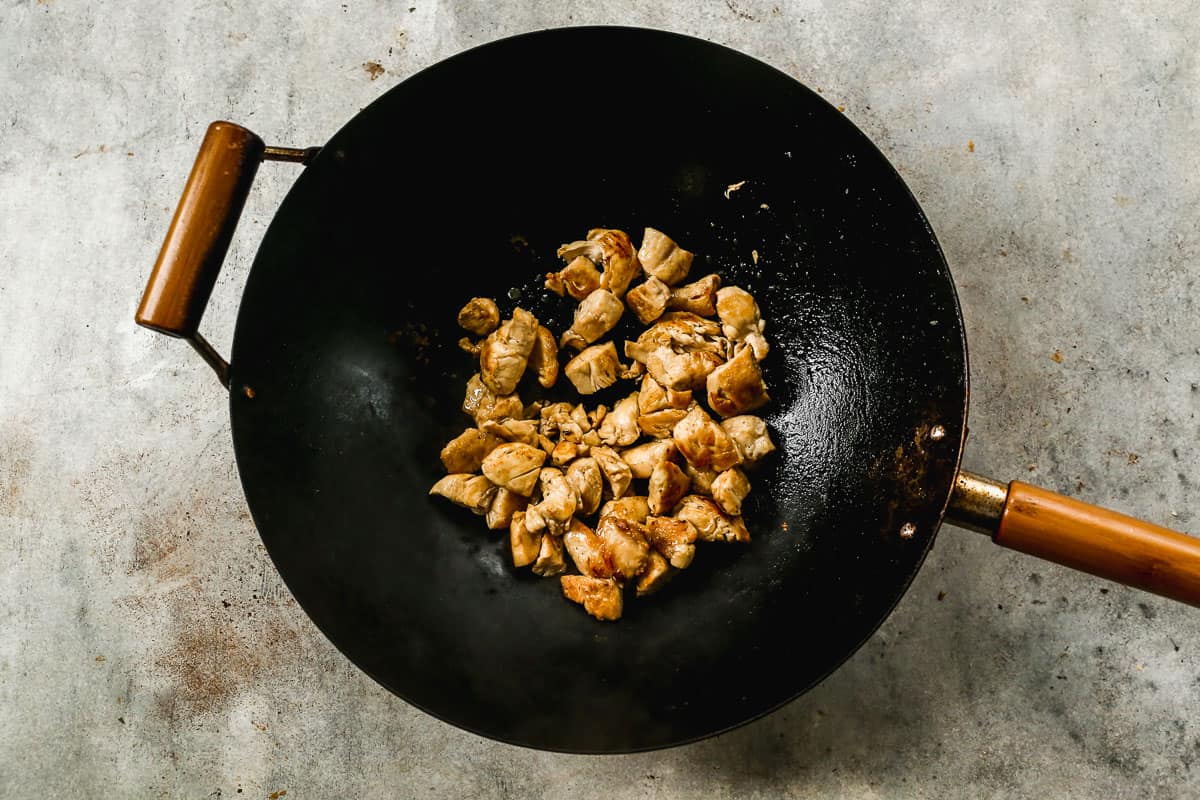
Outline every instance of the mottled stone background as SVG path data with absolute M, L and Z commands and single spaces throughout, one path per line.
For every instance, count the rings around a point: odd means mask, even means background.
M 1196 320 L 1200 206 L 1200 10 L 1195 2 L 903 2 L 750 0 L 647 2 L 101 2 L 0 0 L 0 795 L 6 797 L 510 797 L 514 798 L 1045 797 L 1180 798 L 1200 789 L 1200 612 L 1001 551 L 976 535 L 946 529 L 908 596 L 872 641 L 818 689 L 765 720 L 714 740 L 662 753 L 606 758 L 549 755 L 508 747 L 457 731 L 405 705 L 362 676 L 320 636 L 284 590 L 256 538 L 235 473 L 223 390 L 186 346 L 133 327 L 132 313 L 206 122 L 221 117 L 245 123 L 276 144 L 317 145 L 393 83 L 446 56 L 500 36 L 556 25 L 609 22 L 670 28 L 719 41 L 758 56 L 822 92 L 873 138 L 900 170 L 931 218 L 955 272 L 970 334 L 974 393 L 968 468 L 1036 481 L 1183 529 L 1194 528 L 1200 478 L 1200 321 Z M 279 164 L 262 170 L 204 323 L 211 340 L 227 353 L 238 297 L 260 237 L 296 170 Z

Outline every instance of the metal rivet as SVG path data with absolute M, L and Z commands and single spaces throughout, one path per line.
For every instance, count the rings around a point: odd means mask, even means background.
M 929 434 L 931 439 L 935 441 L 939 441 L 945 437 L 946 433 L 944 426 L 937 424 L 932 427 Z
M 916 533 L 916 526 L 910 522 L 904 524 L 900 529 L 900 536 L 904 539 L 910 539 L 914 537 Z

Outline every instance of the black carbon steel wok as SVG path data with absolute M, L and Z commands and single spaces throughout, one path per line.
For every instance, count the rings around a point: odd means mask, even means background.
M 223 124 L 238 156 L 217 171 L 198 162 L 138 318 L 142 324 L 189 339 L 229 382 L 236 457 L 254 520 L 286 584 L 322 631 L 356 664 L 404 699 L 457 726 L 513 743 L 556 750 L 610 752 L 658 748 L 706 736 L 758 717 L 812 687 L 869 637 L 902 595 L 930 547 L 954 486 L 965 430 L 968 384 L 964 330 L 950 273 L 927 221 L 900 178 L 874 146 L 830 105 L 781 72 L 721 46 L 662 32 L 594 27 L 537 33 L 482 46 L 416 74 L 361 112 L 319 152 L 269 148 L 243 129 Z M 710 547 L 653 600 L 629 603 L 619 624 L 599 624 L 560 597 L 558 583 L 512 569 L 505 537 L 487 533 L 476 516 L 425 495 L 442 473 L 438 450 L 468 423 L 458 407 L 474 364 L 456 348 L 455 312 L 472 294 L 496 297 L 506 313 L 519 303 L 556 329 L 565 328 L 572 306 L 539 288 L 557 246 L 594 226 L 621 227 L 638 238 L 644 225 L 657 226 L 698 254 L 694 276 L 714 271 L 758 297 L 773 348 L 764 368 L 774 399 L 766 414 L 780 451 L 754 478 L 746 520 L 755 540 L 749 547 Z M 245 290 L 228 368 L 195 332 L 246 190 L 261 157 L 308 163 L 265 235 Z

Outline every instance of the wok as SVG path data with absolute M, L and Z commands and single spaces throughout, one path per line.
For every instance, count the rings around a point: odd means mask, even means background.
M 997 543 L 1194 604 L 1200 601 L 1200 546 L 1185 536 L 1017 482 L 1006 485 L 960 471 L 968 404 L 968 350 L 953 281 L 931 227 L 899 176 L 866 137 L 821 98 L 779 71 L 725 47 L 661 31 L 581 27 L 530 34 L 476 48 L 422 71 L 373 102 L 320 149 L 273 148 L 242 127 L 221 121 L 210 126 L 137 314 L 137 323 L 189 341 L 228 385 L 235 456 L 253 519 L 283 580 L 318 627 L 357 665 L 405 700 L 452 724 L 508 742 L 568 752 L 620 752 L 658 748 L 704 737 L 756 718 L 812 687 L 854 652 L 896 605 L 931 546 L 942 519 L 991 535 Z M 438 449 L 468 423 L 458 407 L 473 364 L 456 349 L 455 311 L 472 295 L 495 296 L 506 314 L 518 303 L 561 331 L 572 306 L 539 287 L 559 244 L 597 225 L 639 233 L 646 224 L 662 229 L 698 255 L 693 275 L 715 271 L 759 298 L 773 349 L 763 368 L 774 399 L 765 413 L 779 452 L 757 473 L 745 516 L 755 541 L 747 547 L 711 547 L 651 601 L 631 603 L 618 624 L 598 624 L 561 598 L 558 583 L 513 570 L 505 538 L 485 532 L 477 517 L 425 495 L 441 473 Z M 228 365 L 198 334 L 200 320 L 258 163 L 266 158 L 306 164 L 268 229 L 248 277 Z

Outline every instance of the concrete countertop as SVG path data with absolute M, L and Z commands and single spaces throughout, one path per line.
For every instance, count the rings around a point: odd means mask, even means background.
M 132 313 L 206 122 L 232 118 L 279 144 L 316 145 L 395 82 L 462 49 L 503 36 L 551 26 L 607 22 L 668 28 L 716 40 L 761 58 L 825 94 L 876 142 L 902 173 L 934 224 L 955 274 L 971 341 L 973 400 L 967 468 L 1039 483 L 1174 527 L 1195 530 L 1199 489 L 1200 207 L 1200 14 L 1196 3 L 793 2 L 768 0 L 645 3 L 259 2 L 78 3 L 65 0 L 6 0 L 0 17 L 0 797 L 480 797 L 547 798 L 720 797 L 1189 797 L 1200 787 L 1200 612 L 997 549 L 984 538 L 946 528 L 902 605 L 868 644 L 819 688 L 763 721 L 701 744 L 633 757 L 574 757 L 525 751 L 464 734 L 415 710 L 366 679 L 321 636 L 287 594 L 257 540 L 235 472 L 224 392 L 187 346 L 133 327 Z M 228 352 L 238 297 L 260 237 L 296 171 L 281 164 L 261 171 L 203 326 L 220 352 Z

